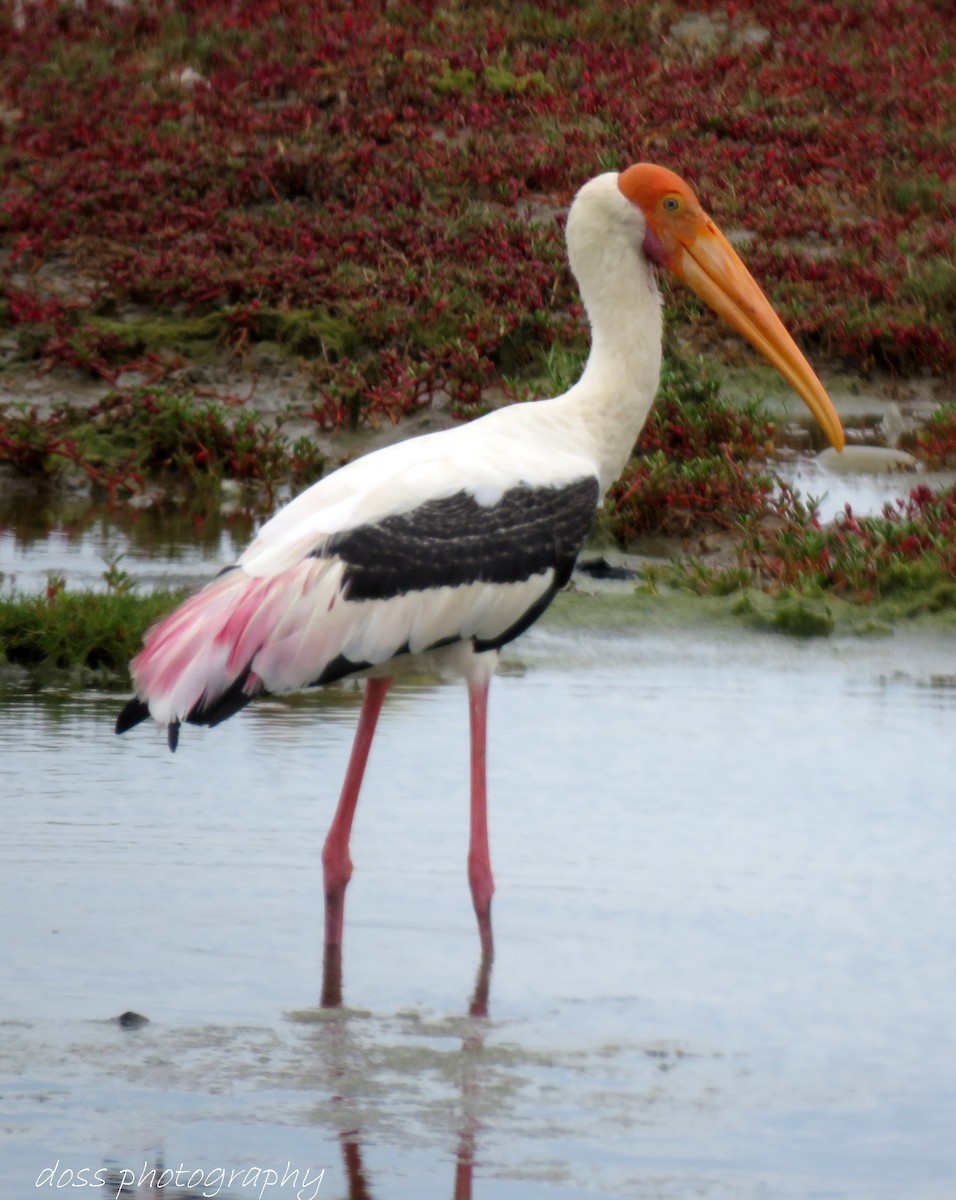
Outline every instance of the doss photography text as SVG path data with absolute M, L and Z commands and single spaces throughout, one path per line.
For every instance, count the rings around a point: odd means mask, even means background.
M 223 1197 L 253 1197 L 257 1200 L 265 1200 L 269 1197 L 287 1197 L 291 1200 L 316 1200 L 325 1174 L 325 1168 L 297 1168 L 288 1161 L 282 1171 L 271 1167 L 215 1168 L 188 1168 L 182 1163 L 177 1169 L 160 1166 L 151 1167 L 147 1160 L 139 1172 L 129 1167 L 74 1168 L 62 1166 L 59 1159 L 55 1164 L 42 1170 L 35 1181 L 36 1189 L 69 1189 L 86 1188 L 102 1190 L 101 1196 L 116 1200 L 120 1197 L 138 1195 L 138 1189 L 149 1188 L 151 1196 L 169 1189 L 170 1200 L 181 1194 L 178 1189 L 188 1189 L 190 1196 L 198 1195 L 211 1200 L 227 1189 Z

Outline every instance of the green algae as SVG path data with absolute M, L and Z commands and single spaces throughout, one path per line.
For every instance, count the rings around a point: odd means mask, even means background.
M 283 309 L 257 305 L 224 308 L 198 316 L 159 312 L 122 319 L 101 315 L 87 317 L 89 325 L 99 333 L 110 338 L 123 356 L 174 351 L 195 360 L 206 361 L 217 355 L 223 346 L 235 340 L 241 330 L 246 330 L 257 340 L 271 343 L 290 356 L 325 356 L 334 362 L 353 355 L 361 349 L 362 338 L 357 321 L 345 315 L 336 315 L 321 307 L 306 309 Z
M 732 613 L 741 617 L 753 628 L 777 632 L 800 638 L 828 636 L 833 633 L 835 625 L 833 610 L 829 604 L 797 595 L 787 595 L 774 598 L 758 591 L 747 591 L 733 604 Z
M 584 581 L 558 596 L 542 620 L 556 629 L 576 627 L 612 633 L 678 632 L 683 629 L 702 631 L 717 637 L 767 633 L 798 639 L 838 636 L 869 637 L 891 636 L 896 628 L 950 629 L 956 626 L 956 584 L 940 584 L 896 598 L 860 603 L 831 594 L 804 595 L 787 589 L 775 594 L 744 586 L 721 593 L 697 593 L 683 587 L 657 582 L 652 587 L 642 582 L 599 592 L 591 591 Z
M 99 333 L 111 339 L 124 356 L 155 352 L 173 352 L 183 354 L 200 361 L 208 359 L 227 331 L 226 320 L 222 312 L 213 312 L 199 316 L 183 316 L 170 313 L 155 313 L 150 316 L 127 320 L 95 315 L 87 316 L 87 323 Z

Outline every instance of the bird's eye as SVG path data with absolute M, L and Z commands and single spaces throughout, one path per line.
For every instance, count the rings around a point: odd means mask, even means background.
M 677 212 L 680 208 L 680 202 L 675 196 L 668 196 L 663 201 L 663 208 L 669 212 Z

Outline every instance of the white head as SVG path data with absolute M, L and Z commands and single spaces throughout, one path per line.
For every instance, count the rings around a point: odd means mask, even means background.
M 620 341 L 625 334 L 620 324 L 630 318 L 632 338 L 659 336 L 659 331 L 633 328 L 635 320 L 659 314 L 655 269 L 665 267 L 691 287 L 711 307 L 748 340 L 778 370 L 805 402 L 836 449 L 842 449 L 844 437 L 840 421 L 823 387 L 741 260 L 702 208 L 690 186 L 672 171 L 642 162 L 619 173 L 600 174 L 582 187 L 569 211 L 566 234 L 570 262 L 590 316 L 596 340 L 607 330 Z
M 592 178 L 577 193 L 567 218 L 566 238 L 571 268 L 582 287 L 587 290 L 592 277 L 600 276 L 606 280 L 623 266 L 645 274 L 649 282 L 653 281 L 654 273 L 642 250 L 646 229 L 646 221 L 642 209 L 628 200 L 618 186 L 620 177 L 615 171 Z

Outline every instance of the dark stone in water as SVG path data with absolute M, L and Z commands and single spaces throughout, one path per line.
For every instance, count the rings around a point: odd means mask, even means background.
M 124 1012 L 114 1019 L 123 1028 L 138 1028 L 149 1023 L 149 1019 L 141 1014 L 129 1010 Z

